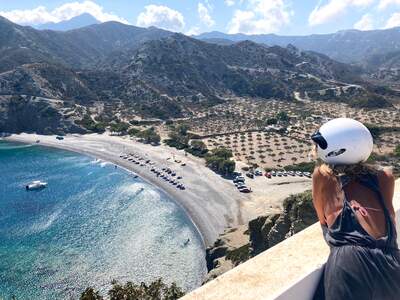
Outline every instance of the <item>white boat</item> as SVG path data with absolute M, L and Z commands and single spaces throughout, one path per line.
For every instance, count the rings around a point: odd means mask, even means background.
M 33 190 L 40 190 L 46 188 L 48 184 L 47 182 L 38 181 L 34 181 L 30 183 L 31 184 L 26 185 L 26 190 L 30 191 Z

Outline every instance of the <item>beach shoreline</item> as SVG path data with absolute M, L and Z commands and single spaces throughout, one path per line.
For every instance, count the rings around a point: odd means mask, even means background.
M 267 180 L 263 175 L 245 182 L 254 192 L 250 194 L 240 193 L 231 181 L 222 177 L 206 167 L 203 159 L 187 154 L 183 151 L 165 145 L 153 146 L 135 141 L 127 137 L 112 136 L 105 134 L 88 134 L 84 135 L 74 134 L 65 135 L 63 140 L 58 140 L 54 134 L 48 136 L 24 133 L 3 138 L 3 140 L 45 146 L 75 152 L 111 163 L 137 175 L 143 180 L 164 193 L 182 208 L 197 230 L 203 241 L 205 248 L 213 245 L 216 239 L 228 228 L 233 228 L 243 225 L 259 216 L 281 211 L 283 200 L 291 194 L 300 193 L 311 188 L 311 180 L 306 178 L 284 177 L 275 177 Z M 134 153 L 152 161 L 157 169 L 165 167 L 176 172 L 177 176 L 182 176 L 183 180 L 178 180 L 185 185 L 186 189 L 182 190 L 157 176 L 151 170 L 151 165 L 141 166 L 120 157 L 120 155 Z M 184 161 L 185 166 L 181 166 Z
M 241 216 L 240 202 L 245 201 L 247 197 L 237 192 L 232 184 L 204 166 L 200 159 L 193 157 L 185 156 L 183 152 L 163 145 L 153 146 L 140 143 L 119 137 L 93 134 L 89 135 L 66 135 L 63 140 L 57 140 L 55 136 L 47 136 L 32 134 L 20 134 L 4 138 L 5 141 L 18 142 L 28 144 L 35 144 L 39 140 L 38 145 L 70 151 L 93 157 L 114 164 L 127 171 L 138 175 L 142 179 L 167 195 L 179 206 L 183 209 L 201 236 L 205 247 L 212 245 L 219 235 L 227 227 L 236 226 L 243 223 Z M 150 170 L 148 166 L 142 167 L 119 157 L 122 153 L 132 153 L 137 153 L 151 160 L 159 167 L 164 166 L 175 170 L 177 174 L 182 175 L 186 190 L 181 190 L 155 176 Z M 171 156 L 186 163 L 184 167 L 174 162 Z

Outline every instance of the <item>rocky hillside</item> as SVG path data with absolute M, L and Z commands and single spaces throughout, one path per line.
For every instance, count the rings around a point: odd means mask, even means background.
M 155 28 L 148 29 L 130 26 L 115 22 L 109 22 L 93 25 L 78 29 L 65 32 L 47 30 L 41 31 L 30 27 L 17 25 L 0 16 L 0 71 L 6 71 L 23 64 L 43 62 L 52 63 L 56 62 L 72 68 L 95 68 L 98 62 L 110 55 L 115 51 L 133 48 L 148 40 L 157 39 L 171 35 L 170 32 Z
M 381 55 L 371 55 L 366 61 L 365 65 L 371 69 L 371 70 L 388 69 L 400 69 L 400 49 L 399 51 L 395 51 L 386 53 Z
M 71 132 L 82 133 L 87 132 L 75 124 L 74 119 L 79 113 L 75 115 L 76 106 L 68 107 L 68 103 L 40 97 L 22 96 L 0 96 L 0 132 L 11 132 L 20 133 L 22 132 L 44 134 L 55 134 Z
M 235 95 L 268 98 L 292 99 L 294 90 L 303 90 L 312 84 L 316 88 L 322 88 L 332 86 L 329 80 L 346 81 L 354 81 L 358 79 L 357 70 L 347 65 L 336 62 L 321 54 L 300 51 L 292 46 L 286 48 L 278 47 L 269 47 L 252 42 L 246 41 L 231 45 L 220 45 L 205 43 L 180 34 L 176 34 L 167 38 L 159 40 L 154 40 L 144 44 L 136 50 L 128 54 L 129 60 L 120 60 L 114 64 L 114 69 L 118 69 L 128 66 L 122 72 L 139 78 L 148 84 L 171 96 L 191 96 L 199 94 L 206 97 L 211 96 Z M 311 79 L 308 75 L 319 80 Z
M 145 29 L 113 22 L 97 24 L 65 32 L 46 30 L 42 31 L 18 25 L 0 17 L 0 95 L 9 96 L 40 97 L 60 101 L 71 106 L 75 104 L 84 106 L 86 110 L 96 110 L 98 114 L 105 114 L 104 109 L 99 111 L 99 107 L 106 108 L 107 118 L 131 118 L 135 116 L 165 119 L 191 116 L 201 107 L 219 104 L 234 96 L 293 101 L 295 92 L 305 95 L 311 100 L 327 100 L 322 95 L 329 95 L 329 101 L 343 101 L 362 107 L 365 103 L 357 100 L 372 97 L 374 104 L 366 107 L 375 108 L 390 105 L 385 96 L 375 97 L 379 89 L 370 90 L 365 88 L 360 68 L 337 62 L 322 54 L 302 51 L 291 45 L 285 47 L 263 45 L 248 41 L 222 45 L 210 43 L 155 28 Z M 357 93 L 350 92 L 349 86 L 357 85 Z M 341 92 L 329 93 L 324 92 L 337 89 Z M 7 100 L 2 105 L 6 112 Z
M 251 40 L 258 43 L 263 43 L 267 45 L 276 45 L 284 47 L 291 44 L 301 49 L 311 51 L 322 53 L 336 60 L 347 63 L 361 63 L 367 59 L 372 55 L 381 55 L 398 50 L 400 50 L 400 27 L 388 29 L 367 31 L 351 30 L 345 30 L 330 34 L 316 34 L 304 36 L 281 36 L 273 34 L 256 35 L 234 34 L 226 34 L 218 32 L 205 33 L 195 37 L 197 38 L 212 42 L 218 42 L 236 41 Z
M 284 200 L 283 205 L 283 209 L 281 213 L 262 216 L 250 221 L 248 225 L 243 228 L 229 229 L 215 242 L 213 246 L 207 249 L 206 254 L 207 267 L 209 272 L 206 281 L 213 279 L 237 265 L 262 252 L 318 221 L 313 206 L 311 192 L 308 191 L 303 193 L 291 196 Z M 238 240 L 239 235 L 239 242 L 233 243 Z

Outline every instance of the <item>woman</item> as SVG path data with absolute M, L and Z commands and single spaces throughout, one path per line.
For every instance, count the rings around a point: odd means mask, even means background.
M 395 213 L 392 203 L 394 191 L 394 178 L 390 170 L 369 166 L 364 163 L 370 156 L 373 146 L 372 136 L 367 128 L 359 122 L 351 119 L 339 118 L 330 121 L 323 125 L 312 137 L 317 149 L 317 154 L 324 164 L 316 167 L 313 176 L 313 202 L 324 233 L 324 237 L 330 248 L 330 254 L 324 269 L 324 273 L 314 299 L 355 299 L 359 300 L 374 299 L 400 299 L 400 253 L 396 242 Z

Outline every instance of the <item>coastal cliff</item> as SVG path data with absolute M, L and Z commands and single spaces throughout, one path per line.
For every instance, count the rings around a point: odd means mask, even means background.
M 311 225 L 317 221 L 317 217 L 313 208 L 311 192 L 307 191 L 300 194 L 290 196 L 284 200 L 282 212 L 265 215 L 252 220 L 247 225 L 236 228 L 227 229 L 216 241 L 213 246 L 209 247 L 206 251 L 206 257 L 208 272 L 205 282 L 209 281 L 262 252 Z
M 87 133 L 87 131 L 74 123 L 74 117 L 70 114 L 74 110 L 72 107 L 68 108 L 63 101 L 31 96 L 22 95 L 4 96 L 0 96 L 0 132 L 17 133 L 25 132 L 30 133 L 35 132 L 39 134 L 44 134 L 48 135 L 53 134 L 78 133 Z

